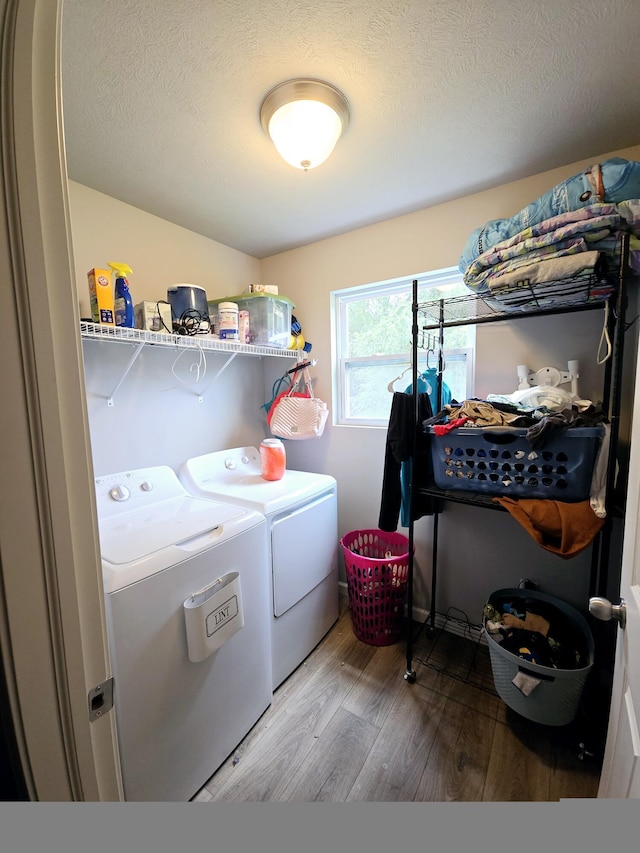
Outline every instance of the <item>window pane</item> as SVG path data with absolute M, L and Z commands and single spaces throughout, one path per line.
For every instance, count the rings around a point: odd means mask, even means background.
M 410 351 L 411 345 L 412 300 L 409 291 L 404 293 L 375 296 L 348 301 L 345 305 L 345 357 L 353 357 L 377 355 L 391 355 Z
M 412 371 L 408 363 L 399 365 L 390 363 L 385 364 L 349 362 L 345 363 L 346 406 L 345 418 L 372 421 L 388 421 L 393 391 L 403 392 L 410 388 L 412 383 Z M 452 398 L 460 402 L 468 396 L 468 381 L 469 373 L 467 361 L 469 354 L 465 352 L 445 353 L 445 369 L 442 381 L 448 386 Z M 422 353 L 419 359 L 419 376 L 428 369 Z M 434 408 L 437 401 L 435 386 L 430 397 Z M 431 360 L 429 367 L 436 367 L 435 360 Z M 389 389 L 389 383 L 393 383 L 391 393 Z
M 406 278 L 334 292 L 336 393 L 335 404 L 339 423 L 387 426 L 392 399 L 388 386 L 393 382 L 393 391 L 405 391 L 411 384 L 413 278 Z M 446 363 L 444 377 L 453 399 L 460 401 L 472 395 L 473 350 L 475 341 L 475 327 L 454 327 L 444 331 L 443 345 Z M 416 277 L 418 281 L 418 302 L 436 304 L 437 300 L 467 293 L 460 273 L 455 267 Z M 418 370 L 420 374 L 428 367 L 438 369 L 439 329 L 419 329 L 418 348 Z M 438 402 L 432 394 L 432 405 Z
M 451 393 L 452 399 L 461 402 L 470 395 L 469 380 L 469 367 L 468 360 L 471 354 L 463 353 L 452 354 L 445 351 L 445 367 L 443 375 L 443 381 L 448 387 Z
M 346 384 L 346 417 L 367 420 L 387 420 L 389 416 L 392 396 L 388 389 L 389 382 L 402 371 L 389 365 L 347 363 L 345 372 Z M 411 381 L 411 377 L 408 373 L 397 385 L 397 390 L 403 390 Z

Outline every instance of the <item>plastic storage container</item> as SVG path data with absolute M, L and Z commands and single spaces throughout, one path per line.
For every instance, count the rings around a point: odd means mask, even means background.
M 533 455 L 531 444 L 526 437 L 527 429 L 514 428 L 486 429 L 475 427 L 459 427 L 441 436 L 435 434 L 432 427 L 428 427 L 434 481 L 437 487 L 446 490 L 462 490 L 509 497 L 540 498 L 571 502 L 583 501 L 589 497 L 592 474 L 599 440 L 605 432 L 601 427 L 582 427 L 570 428 L 553 436 Z
M 486 619 L 482 620 L 487 639 L 496 691 L 506 704 L 522 716 L 534 722 L 552 726 L 561 726 L 571 723 L 576 715 L 586 680 L 593 665 L 594 657 L 594 641 L 586 620 L 572 607 L 559 599 L 537 591 L 507 588 L 495 591 L 489 598 L 489 603 L 500 610 L 500 603 L 512 598 L 526 598 L 553 605 L 566 621 L 567 629 L 573 632 L 578 645 L 583 645 L 586 649 L 587 664 L 576 669 L 562 669 L 545 666 L 526 661 L 503 647 L 486 628 Z M 512 681 L 520 671 L 541 681 L 529 694 L 525 695 Z
M 208 302 L 210 313 L 217 313 L 219 304 L 223 302 L 232 302 L 237 304 L 239 312 L 247 310 L 249 317 L 249 343 L 256 345 L 260 345 L 283 349 L 288 348 L 291 334 L 291 321 L 293 302 L 286 297 L 264 293 L 254 293 L 228 297 L 218 300 L 212 300 Z
M 344 535 L 340 541 L 343 552 L 353 630 L 357 638 L 370 645 L 381 646 L 393 644 L 401 638 L 408 579 L 409 542 L 405 536 L 396 532 L 387 532 L 377 529 L 354 530 Z

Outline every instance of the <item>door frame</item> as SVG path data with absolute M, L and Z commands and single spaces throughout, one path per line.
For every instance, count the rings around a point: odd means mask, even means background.
M 615 591 L 615 603 L 625 600 L 626 626 L 615 622 L 616 643 L 610 706 L 605 748 L 597 798 L 606 799 L 637 798 L 640 794 L 640 773 L 639 714 L 637 665 L 640 618 L 640 572 L 639 568 L 640 548 L 640 384 L 636 381 L 633 396 L 630 435 L 630 449 L 622 553 L 621 573 L 619 589 Z M 636 376 L 640 375 L 640 354 L 636 355 Z
M 0 469 L 4 477 L 0 497 L 0 651 L 5 672 L 15 748 L 30 801 L 111 801 L 123 800 L 113 711 L 90 723 L 88 692 L 110 676 L 93 478 L 70 223 L 62 114 L 60 69 L 62 0 L 0 0 L 0 280 L 0 315 L 3 319 L 3 392 L 0 410 Z

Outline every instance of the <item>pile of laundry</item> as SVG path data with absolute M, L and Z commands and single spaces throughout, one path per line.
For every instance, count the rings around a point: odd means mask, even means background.
M 564 613 L 552 603 L 523 595 L 504 600 L 485 604 L 483 611 L 485 629 L 503 648 L 523 660 L 540 666 L 566 670 L 582 668 L 589 664 L 589 651 L 586 639 L 569 621 Z
M 459 260 L 459 269 L 468 288 L 497 310 L 514 312 L 538 308 L 551 308 L 606 299 L 614 290 L 611 274 L 620 268 L 621 235 L 629 233 L 629 265 L 636 272 L 640 272 L 640 163 L 612 157 L 557 185 L 509 219 L 492 220 L 471 232 Z
M 505 495 L 495 496 L 492 500 L 509 512 L 512 516 L 543 549 L 567 559 L 573 558 L 587 548 L 602 528 L 607 515 L 606 500 L 610 438 L 610 425 L 601 404 L 581 406 L 574 404 L 562 409 L 555 409 L 542 406 L 535 408 L 499 401 L 500 397 L 492 401 L 472 398 L 459 403 L 452 401 L 434 416 L 421 421 L 423 434 L 441 436 L 462 426 L 487 430 L 498 428 L 502 431 L 517 430 L 519 436 L 522 432 L 531 449 L 525 452 L 521 447 L 514 454 L 515 460 L 533 462 L 542 454 L 549 441 L 566 431 L 581 427 L 599 427 L 601 432 L 592 469 L 588 499 L 572 502 L 542 498 L 515 498 Z
M 605 423 L 607 419 L 601 404 L 595 405 L 586 401 L 589 405 L 583 406 L 572 404 L 565 408 L 558 409 L 543 405 L 534 407 L 507 402 L 507 398 L 489 394 L 489 399 L 470 398 L 460 403 L 454 401 L 444 406 L 442 410 L 432 417 L 422 422 L 422 429 L 428 433 L 432 427 L 434 435 L 443 435 L 463 425 L 484 428 L 492 427 L 525 428 L 527 438 L 533 451 L 541 449 L 549 437 L 572 427 L 594 427 Z

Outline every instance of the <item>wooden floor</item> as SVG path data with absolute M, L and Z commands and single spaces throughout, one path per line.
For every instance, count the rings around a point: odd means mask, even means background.
M 600 766 L 596 759 L 579 759 L 579 737 L 573 726 L 545 727 L 514 714 L 495 693 L 487 647 L 475 638 L 445 631 L 421 632 L 414 643 L 415 684 L 405 680 L 406 647 L 404 642 L 378 648 L 355 638 L 346 599 L 341 599 L 341 615 L 336 624 L 303 664 L 275 691 L 272 704 L 232 754 L 193 799 L 197 801 L 375 801 L 379 802 L 510 801 L 558 801 L 565 798 L 591 798 L 597 795 Z

